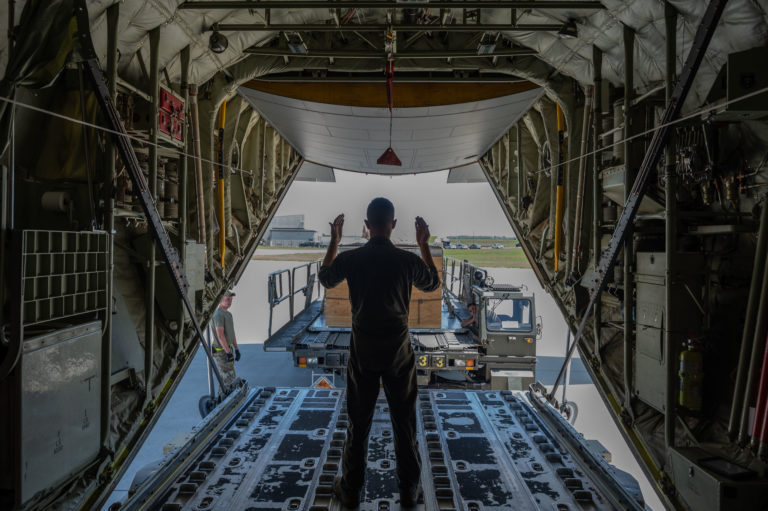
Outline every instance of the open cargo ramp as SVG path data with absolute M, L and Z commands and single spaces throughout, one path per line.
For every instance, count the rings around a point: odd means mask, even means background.
M 587 443 L 548 406 L 532 395 L 507 391 L 419 390 L 418 427 L 424 494 L 418 510 L 518 510 L 644 509 L 636 481 L 611 466 L 587 447 Z M 347 420 L 343 389 L 242 388 L 225 401 L 197 428 L 190 442 L 171 453 L 158 472 L 154 473 L 120 509 L 205 510 L 211 509 L 328 511 L 342 509 L 332 492 L 333 478 L 339 473 Z M 360 507 L 363 511 L 399 510 L 392 430 L 386 400 L 379 396 L 368 444 L 368 473 Z

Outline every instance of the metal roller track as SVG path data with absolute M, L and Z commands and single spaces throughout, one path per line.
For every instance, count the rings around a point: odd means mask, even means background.
M 619 501 L 624 509 L 643 509 L 610 474 L 610 466 L 589 451 L 578 435 L 562 435 L 569 427 L 547 403 L 536 404 L 552 412 L 545 422 L 523 394 L 505 391 L 419 390 L 418 440 L 422 463 L 421 482 L 425 493 L 417 509 L 434 511 L 532 509 L 615 509 Z M 332 480 L 339 473 L 347 423 L 343 389 L 255 388 L 243 397 L 236 413 L 224 413 L 226 402 L 195 430 L 199 432 L 187 444 L 178 448 L 152 478 L 144 483 L 120 509 L 160 509 L 167 510 L 249 509 L 333 511 L 343 509 L 332 493 Z M 382 394 L 378 399 L 368 443 L 367 472 L 359 511 L 398 510 L 399 502 L 392 429 L 387 404 Z

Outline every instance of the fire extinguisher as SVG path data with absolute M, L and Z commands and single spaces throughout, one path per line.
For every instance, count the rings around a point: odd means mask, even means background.
M 703 356 L 701 342 L 696 337 L 692 337 L 687 340 L 687 347 L 680 354 L 679 359 L 680 363 L 679 368 L 680 387 L 679 394 L 679 404 L 691 411 L 697 412 L 701 410 L 703 399 Z

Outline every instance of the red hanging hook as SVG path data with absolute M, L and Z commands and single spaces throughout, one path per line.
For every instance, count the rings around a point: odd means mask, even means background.
M 387 91 L 387 101 L 390 114 L 392 113 L 394 100 L 393 86 L 394 66 L 394 60 L 388 60 L 385 66 L 385 71 Z

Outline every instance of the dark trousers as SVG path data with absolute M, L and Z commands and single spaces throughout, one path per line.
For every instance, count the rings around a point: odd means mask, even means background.
M 420 461 L 416 437 L 416 410 L 417 390 L 415 359 L 409 349 L 410 357 L 399 357 L 391 367 L 383 370 L 372 370 L 364 368 L 353 354 L 348 363 L 346 400 L 349 420 L 342 461 L 343 486 L 350 491 L 359 491 L 363 486 L 367 463 L 367 443 L 381 382 L 388 402 L 392 422 L 399 486 L 405 489 L 415 488 L 418 484 L 420 476 Z

